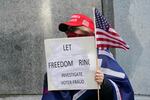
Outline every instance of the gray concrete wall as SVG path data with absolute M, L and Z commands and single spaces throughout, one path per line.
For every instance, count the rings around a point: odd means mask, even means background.
M 8 95 L 10 96 L 6 95 L 5 96 L 1 96 L 0 99 L 1 100 L 41 100 L 41 95 Z
M 44 60 L 45 59 L 43 51 L 43 47 L 44 33 L 45 33 L 42 27 L 42 23 L 40 15 L 41 15 L 41 4 L 42 4 L 44 0 L 0 0 L 0 94 L 29 94 L 33 93 L 34 94 L 41 93 L 42 89 L 42 85 L 43 73 L 45 67 Z
M 44 39 L 49 38 L 65 37 L 65 34 L 59 32 L 57 28 L 59 23 L 65 21 L 69 18 L 70 14 L 82 12 L 92 17 L 92 7 L 95 6 L 101 10 L 101 0 L 86 0 L 86 2 L 81 0 L 0 0 L 0 100 L 39 100 L 41 97 L 43 82 L 43 77 L 46 70 L 45 62 L 44 45 Z
M 150 44 L 150 38 L 149 34 L 150 30 L 149 25 L 150 27 L 150 15 L 149 11 L 150 7 L 150 0 L 114 0 L 114 11 L 115 29 L 117 30 L 130 46 L 130 50 L 128 52 L 121 50 L 117 50 L 116 53 L 117 58 L 118 62 L 122 65 L 129 76 L 130 80 L 135 92 L 136 98 L 136 100 L 150 100 L 150 75 L 150 67 L 149 69 L 150 63 L 150 50 L 149 52 Z

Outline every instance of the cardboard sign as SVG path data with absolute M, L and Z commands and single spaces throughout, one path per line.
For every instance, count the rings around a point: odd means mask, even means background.
M 94 37 L 80 37 L 76 38 L 64 38 L 50 39 L 46 39 L 45 42 L 46 62 L 47 67 L 48 83 L 48 90 L 67 90 L 86 89 L 97 89 L 97 84 L 95 81 L 96 61 L 96 55 L 95 42 Z

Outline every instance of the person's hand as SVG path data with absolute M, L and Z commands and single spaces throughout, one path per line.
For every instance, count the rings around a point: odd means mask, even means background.
M 104 79 L 104 75 L 102 71 L 101 70 L 97 70 L 95 74 L 95 80 L 100 86 L 102 84 Z

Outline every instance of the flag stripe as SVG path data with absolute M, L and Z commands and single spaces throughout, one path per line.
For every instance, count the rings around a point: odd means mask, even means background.
M 107 48 L 121 48 L 125 50 L 127 50 L 127 49 L 119 46 L 115 46 L 104 44 L 99 44 L 98 43 L 97 48 L 102 48 L 100 49 L 105 50 Z
M 109 28 L 108 30 L 111 35 L 119 37 L 121 36 L 118 34 L 117 33 L 113 28 Z
M 101 29 L 97 29 L 97 37 L 99 37 L 103 35 L 116 40 L 117 41 L 122 43 L 126 45 L 126 44 L 123 40 L 122 38 L 114 36 L 105 31 L 104 31 Z
M 116 93 L 117 100 L 122 100 L 121 95 L 121 94 L 117 85 L 117 84 L 110 79 L 109 80 L 113 85 L 115 89 Z
M 73 95 L 73 99 L 71 100 L 76 100 L 83 94 L 87 91 L 86 88 L 85 90 L 81 90 L 77 92 L 77 93 Z
M 124 79 L 125 78 L 125 74 L 121 72 L 116 71 L 108 68 L 101 68 L 102 72 L 105 74 L 110 75 L 116 77 L 118 77 Z
M 123 45 L 125 44 L 121 42 L 116 40 L 116 39 L 111 38 L 104 35 L 97 35 L 96 37 L 97 39 L 102 38 L 109 39 L 107 40 L 115 41 Z M 99 41 L 98 39 L 97 41 Z
M 98 47 L 106 48 L 104 47 L 111 48 L 121 48 L 125 50 L 129 49 L 121 45 L 109 43 L 107 42 L 100 41 L 100 42 L 99 44 L 97 40 L 97 47 L 100 48 Z
M 98 43 L 99 42 L 104 41 L 105 42 L 109 42 L 115 44 L 121 45 L 126 48 L 128 48 L 127 45 L 123 45 L 122 43 L 109 39 L 105 38 L 97 38 Z

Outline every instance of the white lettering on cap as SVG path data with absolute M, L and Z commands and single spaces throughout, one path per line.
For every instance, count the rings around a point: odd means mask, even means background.
M 83 20 L 82 23 L 84 25 L 88 27 L 89 27 L 89 22 L 87 20 Z
M 80 18 L 80 16 L 78 15 L 74 15 L 70 18 Z
M 78 19 L 72 19 L 69 21 L 74 22 L 78 21 L 76 20 Z

